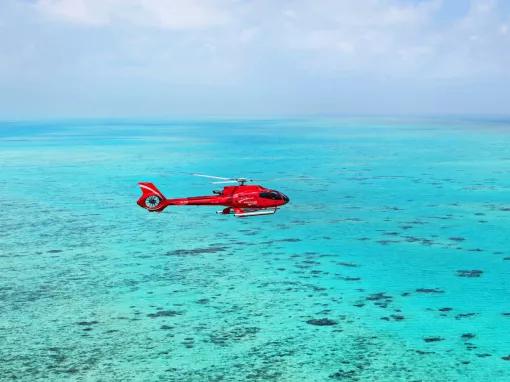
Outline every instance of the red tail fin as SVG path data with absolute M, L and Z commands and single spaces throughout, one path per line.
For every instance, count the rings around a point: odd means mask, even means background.
M 141 207 L 146 209 L 150 211 L 162 211 L 167 205 L 163 203 L 166 199 L 163 194 L 159 191 L 155 185 L 149 182 L 139 182 L 139 186 L 142 192 L 142 196 L 138 199 L 137 204 Z

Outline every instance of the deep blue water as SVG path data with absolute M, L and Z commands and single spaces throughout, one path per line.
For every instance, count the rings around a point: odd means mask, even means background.
M 0 380 L 155 381 L 510 381 L 510 120 L 447 118 L 346 118 L 342 119 L 149 121 L 128 120 L 0 122 L 0 203 L 2 210 L 0 238 Z M 216 207 L 168 207 L 163 214 L 150 214 L 134 204 L 139 196 L 137 181 L 153 181 L 167 197 L 206 195 L 218 187 L 186 174 L 195 172 L 224 176 L 244 176 L 269 179 L 260 183 L 288 194 L 292 201 L 275 215 L 242 219 L 216 215 Z

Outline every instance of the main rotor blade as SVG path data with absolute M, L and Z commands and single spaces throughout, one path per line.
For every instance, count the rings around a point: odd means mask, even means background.
M 228 181 L 223 181 L 211 182 L 211 184 L 222 184 L 233 183 L 237 183 L 237 181 L 235 180 L 226 180 Z
M 223 177 L 213 176 L 202 174 L 201 174 L 194 173 L 190 175 L 201 177 L 214 179 L 229 180 L 232 178 L 227 178 Z

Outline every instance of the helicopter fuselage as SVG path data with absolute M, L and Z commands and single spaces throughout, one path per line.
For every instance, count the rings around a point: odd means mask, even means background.
M 243 216 L 260 215 L 275 212 L 277 208 L 289 202 L 289 198 L 279 191 L 268 189 L 260 185 L 246 185 L 226 186 L 220 191 L 214 191 L 215 195 L 167 199 L 163 195 L 152 183 L 143 182 L 139 184 L 143 193 L 139 200 L 137 201 L 138 205 L 152 212 L 160 212 L 168 206 L 175 205 L 217 205 L 227 207 L 219 213 L 226 214 L 233 213 L 237 216 Z

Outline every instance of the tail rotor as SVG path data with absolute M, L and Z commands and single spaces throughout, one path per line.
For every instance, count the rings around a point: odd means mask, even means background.
M 142 193 L 141 197 L 138 199 L 137 203 L 139 206 L 148 210 L 151 212 L 159 212 L 163 210 L 167 206 L 164 202 L 166 199 L 153 183 L 147 182 L 138 183 Z

